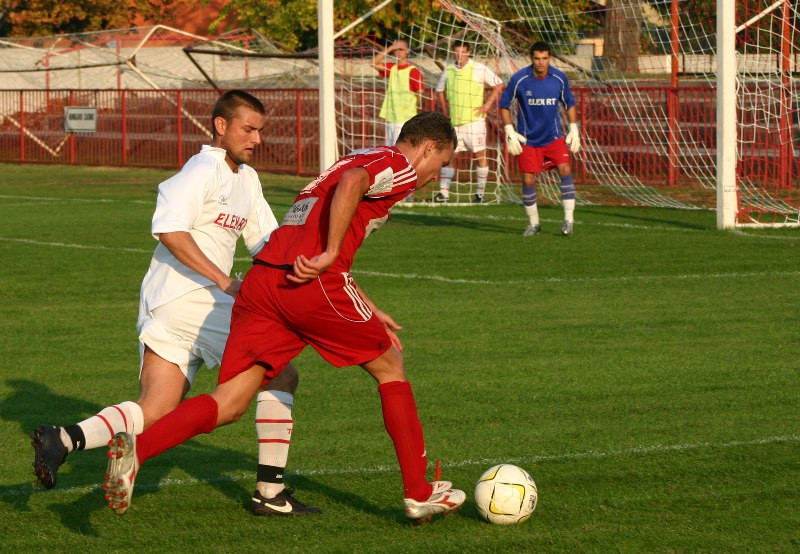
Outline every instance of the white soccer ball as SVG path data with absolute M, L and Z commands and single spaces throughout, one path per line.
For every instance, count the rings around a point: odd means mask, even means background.
M 490 468 L 480 477 L 477 483 L 474 496 L 480 516 L 490 523 L 506 525 L 520 523 L 530 518 L 537 505 L 538 495 L 537 487 L 531 476 L 524 470 L 516 465 L 508 464 L 500 464 Z

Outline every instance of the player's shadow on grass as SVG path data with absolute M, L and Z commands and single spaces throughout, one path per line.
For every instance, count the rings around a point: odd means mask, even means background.
M 668 219 L 649 216 L 638 215 L 632 214 L 633 210 L 628 210 L 624 213 L 614 212 L 581 207 L 579 214 L 591 214 L 600 215 L 606 217 L 646 223 L 653 223 L 662 224 L 683 229 L 696 230 L 710 230 L 714 228 L 707 225 L 692 223 L 675 219 Z M 685 213 L 685 209 L 680 211 Z
M 485 231 L 501 233 L 517 233 L 516 227 L 512 228 L 507 225 L 496 224 L 480 219 L 459 218 L 459 214 L 454 214 L 450 216 L 446 217 L 437 216 L 433 214 L 417 213 L 393 213 L 391 219 L 393 222 L 416 226 L 435 227 L 456 227 L 479 231 Z
M 18 424 L 20 431 L 16 438 L 25 443 L 29 455 L 18 462 L 31 477 L 23 482 L 0 487 L 0 501 L 16 511 L 31 511 L 30 500 L 36 494 L 52 500 L 46 507 L 59 517 L 64 527 L 79 535 L 99 536 L 92 523 L 96 516 L 112 518 L 118 517 L 105 507 L 101 485 L 107 461 L 105 448 L 71 453 L 60 469 L 57 487 L 51 490 L 43 489 L 34 476 L 32 466 L 33 450 L 30 446 L 30 433 L 37 425 L 47 422 L 62 424 L 78 421 L 98 412 L 106 406 L 59 394 L 41 383 L 23 379 L 12 379 L 5 382 L 13 391 L 0 401 L 0 419 Z M 135 518 L 136 504 L 155 492 L 163 499 L 165 509 L 175 501 L 169 494 L 170 487 L 187 487 L 207 484 L 243 507 L 248 513 L 251 509 L 250 500 L 255 482 L 257 462 L 255 440 L 252 453 L 245 453 L 195 441 L 190 441 L 151 460 L 141 468 L 135 489 L 133 509 L 125 518 Z M 301 490 L 313 490 L 331 499 L 332 503 L 345 505 L 370 515 L 405 523 L 406 519 L 398 506 L 378 506 L 354 493 L 336 488 L 302 475 L 290 475 L 289 484 Z M 252 473 L 252 479 L 239 480 L 228 476 Z M 189 475 L 183 477 L 175 476 L 171 471 L 177 467 Z M 252 419 L 246 416 L 237 424 L 252 424 Z
M 17 423 L 20 429 L 15 439 L 25 442 L 29 456 L 19 460 L 20 467 L 31 477 L 19 483 L 0 487 L 0 501 L 19 511 L 31 511 L 30 500 L 33 495 L 50 495 L 54 500 L 47 508 L 58 514 L 64 526 L 79 534 L 96 535 L 91 523 L 91 514 L 104 510 L 111 517 L 116 517 L 105 507 L 100 486 L 107 460 L 104 448 L 71 453 L 60 469 L 57 487 L 52 490 L 43 489 L 32 473 L 33 448 L 29 447 L 30 434 L 37 425 L 47 422 L 62 424 L 79 421 L 101 410 L 104 406 L 56 393 L 41 383 L 23 379 L 12 379 L 5 382 L 12 392 L 0 401 L 0 416 L 4 421 Z M 224 477 L 222 473 L 253 473 L 252 485 L 255 481 L 256 459 L 255 440 L 250 454 L 191 441 L 151 461 L 143 467 L 134 495 L 138 499 L 166 487 L 160 485 L 174 467 L 189 473 L 183 482 L 167 486 L 177 486 L 207 483 L 236 502 L 250 497 L 252 490 L 233 479 Z M 165 504 L 170 502 L 169 496 L 164 494 Z M 65 501 L 65 497 L 73 497 L 78 494 L 77 498 Z
M 388 520 L 393 520 L 407 524 L 408 520 L 404 515 L 402 509 L 398 509 L 398 505 L 377 505 L 362 497 L 352 492 L 335 488 L 327 484 L 305 476 L 289 473 L 286 480 L 299 489 L 313 491 L 328 497 L 333 503 L 346 505 L 371 517 L 377 517 Z

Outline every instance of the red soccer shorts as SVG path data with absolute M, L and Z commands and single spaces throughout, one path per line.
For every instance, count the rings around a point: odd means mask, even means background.
M 545 146 L 539 147 L 534 147 L 523 145 L 523 151 L 519 157 L 519 166 L 520 170 L 526 173 L 539 173 L 553 168 L 563 163 L 570 163 L 569 155 L 564 136 Z
M 391 341 L 385 329 L 359 294 L 349 273 L 325 273 L 311 282 L 301 285 L 293 284 L 286 280 L 286 271 L 256 264 L 247 274 L 232 310 L 231 329 L 221 363 L 218 382 L 223 383 L 257 364 L 265 365 L 265 383 L 276 375 L 309 344 L 327 361 L 337 367 L 359 365 L 374 360 L 390 348 Z

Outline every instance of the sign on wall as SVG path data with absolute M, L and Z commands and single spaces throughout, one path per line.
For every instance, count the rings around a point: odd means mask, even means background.
M 64 110 L 64 128 L 67 133 L 73 132 L 90 133 L 96 132 L 97 128 L 97 108 L 84 106 L 67 106 Z

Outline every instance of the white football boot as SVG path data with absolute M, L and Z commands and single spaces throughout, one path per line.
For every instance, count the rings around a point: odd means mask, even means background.
M 525 237 L 532 236 L 539 234 L 541 231 L 541 226 L 538 224 L 534 225 L 528 225 L 522 235 L 523 236 Z
M 103 487 L 108 507 L 121 516 L 129 508 L 134 487 L 134 481 L 140 465 L 136 454 L 135 436 L 125 432 L 118 432 L 108 443 L 109 449 L 107 455 L 109 459 Z
M 419 501 L 409 498 L 404 499 L 406 515 L 414 523 L 419 524 L 428 521 L 436 514 L 447 514 L 455 512 L 462 506 L 466 499 L 466 495 L 464 491 L 452 488 L 452 483 L 447 481 L 432 481 L 433 490 L 431 495 L 426 501 Z

